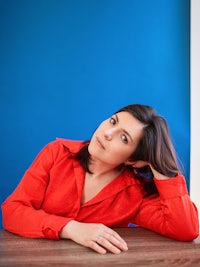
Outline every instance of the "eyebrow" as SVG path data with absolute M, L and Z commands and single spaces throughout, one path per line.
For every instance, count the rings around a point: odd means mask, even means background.
M 130 134 L 124 129 L 122 129 L 125 134 L 129 136 L 130 139 L 133 143 L 133 140 Z M 117 114 L 114 114 L 116 117 L 117 122 L 119 122 L 119 118 L 118 118 Z

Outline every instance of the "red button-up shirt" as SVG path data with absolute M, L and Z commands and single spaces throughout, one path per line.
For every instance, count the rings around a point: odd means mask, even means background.
M 95 197 L 83 204 L 81 202 L 85 176 L 85 172 L 77 160 L 70 158 L 71 153 L 76 153 L 83 146 L 83 142 L 58 139 L 44 147 L 24 175 L 23 178 L 15 190 L 2 205 L 3 219 L 4 228 L 9 231 L 27 237 L 59 239 L 59 233 L 64 226 L 72 219 L 82 222 L 89 223 L 102 223 L 111 227 L 126 227 L 129 223 L 133 223 L 172 238 L 180 240 L 191 240 L 197 237 L 199 231 L 197 210 L 195 206 L 191 201 L 188 194 L 184 177 L 180 175 L 166 180 L 160 180 L 154 179 L 158 190 L 159 194 L 144 198 L 144 194 L 141 183 L 134 178 L 133 174 L 126 170 L 98 193 Z

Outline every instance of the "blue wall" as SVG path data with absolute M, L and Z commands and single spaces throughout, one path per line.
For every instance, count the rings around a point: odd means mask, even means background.
M 58 137 L 73 139 L 88 139 L 98 124 L 117 109 L 131 103 L 140 103 L 152 105 L 163 115 L 168 119 L 171 131 L 177 151 L 185 167 L 185 173 L 188 183 L 189 179 L 190 122 L 189 53 L 189 21 L 190 5 L 188 0 L 72 0 L 0 0 L 0 130 L 1 146 L 0 161 L 1 165 L 0 174 L 0 203 L 4 200 L 14 189 L 25 171 L 41 148 L 47 143 Z

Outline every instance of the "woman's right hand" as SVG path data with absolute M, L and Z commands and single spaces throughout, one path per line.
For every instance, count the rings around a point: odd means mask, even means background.
M 64 226 L 60 234 L 61 239 L 62 238 L 67 238 L 72 240 L 84 246 L 88 247 L 101 254 L 105 254 L 108 250 L 109 251 L 115 254 L 119 254 L 122 251 L 127 251 L 128 249 L 126 242 L 119 236 L 119 234 L 110 228 L 102 224 L 88 223 L 83 223 L 72 220 L 67 224 Z

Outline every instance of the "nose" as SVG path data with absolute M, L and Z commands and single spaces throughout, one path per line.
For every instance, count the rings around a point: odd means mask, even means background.
M 112 129 L 108 129 L 104 131 L 104 135 L 105 139 L 109 141 L 112 140 L 114 132 L 114 130 Z

